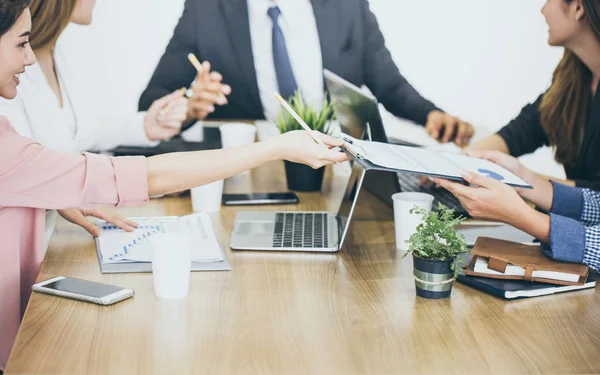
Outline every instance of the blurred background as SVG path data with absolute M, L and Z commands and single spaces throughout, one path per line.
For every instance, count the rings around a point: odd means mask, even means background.
M 547 26 L 540 11 L 545 0 L 370 0 L 371 8 L 377 17 L 389 48 L 403 75 L 424 95 L 446 111 L 469 121 L 478 128 L 495 131 L 510 121 L 524 105 L 535 100 L 550 84 L 552 73 L 562 55 L 562 50 L 547 46 Z M 137 102 L 169 40 L 183 9 L 184 0 L 98 0 L 94 13 L 93 25 L 85 27 L 70 25 L 61 40 L 63 50 L 69 59 L 71 73 L 107 111 L 128 113 L 137 108 Z M 551 163 L 551 150 L 545 149 L 525 159 L 525 163 L 539 171 L 560 177 L 565 175 L 558 165 Z M 89 71 L 102 71 L 102 74 L 89 76 Z

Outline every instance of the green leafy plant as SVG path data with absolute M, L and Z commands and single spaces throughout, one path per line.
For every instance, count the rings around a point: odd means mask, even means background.
M 290 105 L 299 116 L 313 130 L 328 134 L 333 130 L 329 125 L 331 120 L 335 119 L 335 113 L 333 105 L 327 98 L 324 101 L 322 110 L 318 112 L 308 105 L 305 102 L 300 92 L 298 91 L 287 101 Z M 303 129 L 299 123 L 291 116 L 286 112 L 279 113 L 277 125 L 281 133 L 285 133 L 291 131 Z
M 415 256 L 429 260 L 452 260 L 451 267 L 454 272 L 456 278 L 460 273 L 460 267 L 459 254 L 467 251 L 467 245 L 465 241 L 464 236 L 456 231 L 455 227 L 465 221 L 464 217 L 454 217 L 454 210 L 447 207 L 439 203 L 439 210 L 430 212 L 422 208 L 415 206 L 410 211 L 411 214 L 417 214 L 422 216 L 424 222 L 418 225 L 415 233 L 406 241 L 409 245 L 409 249 L 404 255 L 404 257 L 411 253 Z

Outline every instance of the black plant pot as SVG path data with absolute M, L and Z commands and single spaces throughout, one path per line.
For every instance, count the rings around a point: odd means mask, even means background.
M 288 187 L 290 190 L 307 192 L 320 191 L 322 185 L 324 174 L 324 167 L 315 170 L 309 166 L 301 164 L 285 161 L 285 168 Z
M 417 296 L 432 299 L 438 299 L 450 296 L 454 279 L 454 272 L 451 268 L 452 260 L 427 260 L 413 255 L 414 271 L 416 291 Z

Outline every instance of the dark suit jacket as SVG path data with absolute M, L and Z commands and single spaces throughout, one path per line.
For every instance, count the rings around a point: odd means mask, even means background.
M 264 115 L 258 89 L 251 42 L 247 4 L 247 0 L 187 0 L 184 11 L 171 40 L 139 102 L 139 110 L 146 110 L 157 99 L 179 88 L 188 86 L 194 79 L 196 71 L 187 58 L 188 53 L 194 52 L 200 61 L 209 60 L 213 69 L 221 73 L 225 82 L 232 87 L 232 93 L 228 98 L 229 104 L 217 109 L 208 119 L 263 119 Z M 424 125 L 428 113 L 437 107 L 422 97 L 400 73 L 385 45 L 384 39 L 374 15 L 370 10 L 367 0 L 311 0 L 315 15 L 321 46 L 323 66 L 358 86 L 366 85 L 384 106 L 395 115 Z

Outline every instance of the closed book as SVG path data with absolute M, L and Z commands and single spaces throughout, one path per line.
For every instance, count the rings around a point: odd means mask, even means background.
M 568 286 L 558 285 L 536 282 L 531 282 L 520 280 L 507 280 L 469 276 L 462 275 L 458 277 L 457 281 L 461 283 L 489 294 L 506 299 L 517 299 L 548 295 L 564 292 L 593 288 L 597 285 L 594 276 L 589 276 L 586 282 L 582 285 Z
M 474 257 L 464 273 L 473 276 L 511 280 L 524 280 L 530 282 L 534 281 L 562 285 L 584 285 L 589 273 L 589 267 L 583 264 L 562 262 L 550 258 L 542 252 L 539 245 L 527 245 L 503 240 L 484 237 L 480 237 L 470 253 Z

